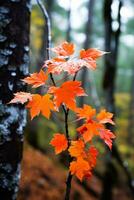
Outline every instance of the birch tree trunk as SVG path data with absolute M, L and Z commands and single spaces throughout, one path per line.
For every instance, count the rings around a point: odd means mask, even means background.
M 12 105 L 7 104 L 13 97 L 13 93 L 20 91 L 24 91 L 26 88 L 20 79 L 24 78 L 28 74 L 29 56 L 29 35 L 30 15 L 30 11 L 31 7 L 30 0 L 1 0 L 0 7 L 0 200 L 15 200 L 17 195 L 20 176 L 20 163 L 22 158 L 23 140 L 23 130 L 26 124 L 26 110 L 20 104 Z

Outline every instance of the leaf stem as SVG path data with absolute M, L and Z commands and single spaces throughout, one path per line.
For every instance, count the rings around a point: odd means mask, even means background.
M 70 145 L 70 140 L 68 126 L 68 119 L 69 109 L 65 109 L 64 105 L 63 104 L 63 108 L 65 115 L 65 127 L 66 137 L 68 141 L 68 149 Z

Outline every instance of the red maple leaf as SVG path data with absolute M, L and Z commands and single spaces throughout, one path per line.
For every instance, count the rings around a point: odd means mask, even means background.
M 56 133 L 55 135 L 54 133 L 54 138 L 52 139 L 50 143 L 55 149 L 55 153 L 58 154 L 67 149 L 68 145 L 68 142 L 64 134 Z
M 63 105 L 63 103 L 70 109 L 75 110 L 76 108 L 76 102 L 75 97 L 80 96 L 84 96 L 86 95 L 83 88 L 81 86 L 81 82 L 77 81 L 66 81 L 68 82 L 64 82 L 60 87 L 50 87 L 48 92 L 53 94 L 54 96 L 54 101 L 57 108 L 59 108 L 62 103 Z

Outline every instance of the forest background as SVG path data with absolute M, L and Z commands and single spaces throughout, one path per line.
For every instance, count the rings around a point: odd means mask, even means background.
M 42 5 L 47 9 L 50 18 L 51 24 L 52 41 L 51 45 L 55 46 L 66 40 L 75 44 L 78 50 L 91 47 L 100 49 L 111 53 L 99 60 L 97 70 L 93 72 L 84 70 L 79 73 L 78 79 L 83 81 L 83 86 L 90 96 L 82 99 L 78 104 L 86 103 L 90 104 L 98 110 L 105 106 L 109 111 L 114 113 L 116 125 L 114 131 L 116 134 L 116 138 L 112 152 L 104 148 L 104 146 L 100 141 L 96 141 L 97 147 L 101 153 L 91 181 L 86 181 L 82 184 L 76 181 L 76 185 L 73 190 L 71 198 L 74 200 L 88 199 L 115 200 L 132 200 L 134 197 L 134 110 L 134 21 L 134 11 L 133 13 L 134 4 L 133 0 L 80 0 L 48 0 L 42 1 Z M 31 200 L 38 199 L 43 200 L 44 198 L 58 200 L 62 199 L 63 188 L 60 186 L 55 186 L 53 177 L 49 177 L 49 170 L 53 165 L 54 174 L 58 173 L 58 177 L 62 177 L 66 168 L 66 155 L 55 157 L 53 150 L 49 144 L 52 137 L 53 133 L 59 132 L 64 129 L 64 119 L 62 113 L 57 116 L 53 115 L 51 120 L 44 119 L 42 116 L 31 121 L 28 117 L 28 122 L 25 131 L 25 143 L 24 158 L 22 168 L 21 186 L 18 199 L 22 200 L 26 199 Z M 40 70 L 46 58 L 46 45 L 48 38 L 45 18 L 38 1 L 32 0 L 30 32 L 30 48 L 25 50 L 30 52 L 30 73 Z M 76 123 L 73 123 L 73 114 L 69 122 L 71 136 L 74 136 Z M 40 173 L 36 173 L 34 170 L 36 163 L 46 167 L 39 168 Z M 36 90 L 39 94 L 43 94 L 43 88 Z M 44 188 L 45 182 L 49 182 L 48 187 Z M 59 185 L 63 182 L 59 180 Z M 61 170 L 56 172 L 57 168 Z M 33 180 L 34 175 L 36 180 Z

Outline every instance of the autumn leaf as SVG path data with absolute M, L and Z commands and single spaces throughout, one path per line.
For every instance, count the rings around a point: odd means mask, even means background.
M 109 147 L 111 151 L 112 146 L 112 142 L 114 141 L 112 141 L 115 137 L 115 136 L 110 130 L 106 129 L 101 129 L 100 133 L 99 134 L 101 139 L 104 140 L 104 141 Z
M 105 109 L 103 109 L 103 111 L 102 109 L 98 115 L 97 114 L 97 119 L 98 119 L 100 123 L 105 124 L 105 123 L 109 123 L 114 125 L 115 124 L 112 119 L 113 115 L 112 113 L 108 112 L 107 113 Z
M 83 157 L 85 153 L 84 149 L 85 145 L 83 141 L 81 140 L 77 140 L 79 141 L 73 141 L 72 140 L 71 145 L 68 150 L 72 158 L 73 157 Z
M 51 95 L 47 94 L 43 96 L 42 96 L 38 94 L 34 94 L 32 97 L 32 98 L 31 102 L 30 100 L 26 107 L 30 109 L 30 111 L 31 119 L 32 119 L 36 116 L 40 114 L 41 111 L 42 115 L 49 119 L 50 115 L 51 112 L 49 111 L 53 110 L 55 111 L 54 105 L 52 100 L 50 99 L 51 97 Z
M 106 52 L 98 50 L 99 49 L 94 48 L 90 48 L 86 50 L 84 49 L 83 48 L 80 52 L 80 58 L 83 59 L 90 59 L 88 58 L 95 60 L 105 54 Z
M 81 181 L 82 181 L 83 177 L 89 173 L 90 169 L 89 163 L 81 157 L 79 157 L 76 161 L 72 161 L 70 164 L 70 165 L 69 169 L 72 175 L 76 175 L 77 178 Z
M 65 41 L 66 42 L 64 42 L 60 45 L 51 49 L 51 50 L 60 56 L 66 56 L 64 57 L 72 55 L 74 52 L 74 44 L 73 43 L 69 43 Z
M 90 69 L 95 69 L 96 67 L 96 63 L 93 59 L 91 62 L 92 63 L 87 63 L 86 61 L 81 59 L 75 60 L 70 59 L 66 61 L 65 59 L 61 58 L 57 58 L 59 57 L 55 58 L 51 60 L 47 60 L 44 65 L 43 67 L 44 67 L 48 68 L 48 72 L 53 74 L 58 75 L 62 73 L 63 71 L 69 73 L 67 74 L 73 75 L 85 66 L 86 67 Z
M 31 100 L 32 100 L 32 94 L 31 93 L 23 92 L 16 92 L 18 93 L 14 93 L 14 98 L 7 104 L 15 103 L 19 103 L 23 104 L 28 101 Z
M 96 68 L 96 59 L 100 57 L 106 53 L 97 49 L 91 48 L 86 50 L 84 49 L 83 48 L 80 52 L 80 60 L 81 58 L 84 62 L 85 60 L 85 66 L 90 69 L 95 70 Z
M 86 143 L 92 140 L 92 139 L 95 135 L 99 135 L 99 131 L 101 127 L 102 129 L 102 125 L 96 122 L 91 120 L 90 122 L 84 124 L 78 128 L 77 127 L 77 131 L 81 134 L 82 134 L 82 136 L 85 142 Z
M 54 133 L 54 138 L 52 139 L 50 143 L 55 149 L 55 153 L 58 154 L 67 149 L 68 145 L 68 142 L 64 134 L 56 133 L 55 135 Z
M 48 72 L 51 73 L 58 75 L 63 71 L 69 73 L 67 74 L 73 75 L 80 70 L 80 68 L 84 66 L 83 62 L 81 61 L 82 62 L 70 60 L 67 61 L 63 59 L 59 59 L 58 61 L 56 60 L 52 60 L 50 63 L 46 64 L 47 68 L 48 68 Z
M 91 168 L 94 168 L 96 164 L 98 152 L 96 148 L 93 146 L 92 146 L 88 149 L 87 156 L 87 160 Z
M 85 118 L 87 120 L 93 119 L 91 118 L 94 117 L 96 113 L 96 110 L 91 107 L 91 106 L 84 104 L 83 108 L 76 108 L 76 112 L 79 119 L 81 119 Z
M 75 97 L 80 96 L 84 96 L 86 95 L 83 88 L 81 86 L 81 82 L 77 81 L 66 81 L 68 82 L 64 82 L 60 87 L 50 87 L 48 91 L 48 93 L 52 93 L 54 96 L 54 102 L 57 108 L 59 108 L 62 103 L 63 105 L 63 103 L 70 109 L 75 110 L 76 108 L 76 102 Z
M 54 58 L 50 60 L 45 61 L 44 66 L 42 67 L 46 67 L 48 69 L 48 73 L 52 73 L 56 75 L 58 75 L 62 72 L 64 67 L 64 63 L 66 63 L 66 60 L 63 58 L 58 57 Z
M 46 80 L 48 79 L 48 75 L 42 70 L 41 69 L 39 73 L 34 73 L 30 75 L 30 76 L 23 79 L 21 80 L 24 82 L 28 84 L 33 85 L 33 86 L 31 87 L 36 88 L 45 84 Z

